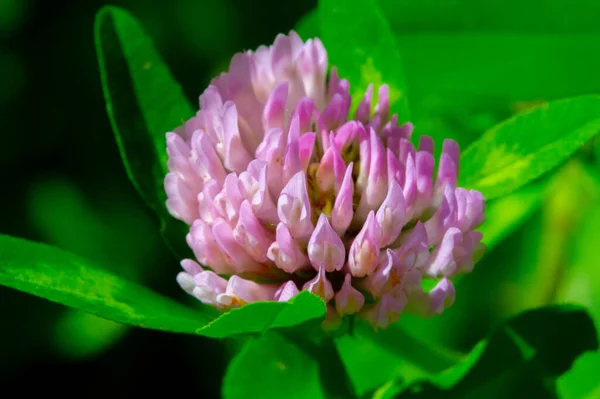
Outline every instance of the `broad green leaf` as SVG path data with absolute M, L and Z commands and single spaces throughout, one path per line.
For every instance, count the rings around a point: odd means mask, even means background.
M 193 310 L 159 295 L 143 287 L 88 264 L 84 259 L 52 247 L 0 234 L 0 284 L 44 298 L 115 321 L 136 326 L 168 331 L 192 333 L 208 324 L 217 315 L 208 308 Z
M 160 57 L 138 21 L 126 11 L 112 6 L 106 6 L 97 14 L 95 25 L 95 40 L 101 78 L 108 114 L 127 173 L 137 190 L 148 204 L 157 214 L 161 222 L 161 231 L 170 247 L 180 256 L 190 252 L 185 243 L 186 226 L 169 215 L 165 206 L 166 196 L 163 186 L 163 182 L 167 172 L 166 133 L 173 130 L 194 114 L 193 109 L 183 92 Z
M 223 382 L 223 399 L 244 399 L 251 398 L 272 399 L 286 398 L 293 399 L 323 399 L 327 398 L 321 384 L 319 363 L 293 343 L 279 334 L 270 333 L 261 337 L 249 340 L 235 358 L 231 361 Z
M 204 328 L 196 331 L 198 334 L 215 338 L 223 338 L 234 335 L 263 333 L 271 329 L 291 327 L 312 319 L 321 318 L 325 315 L 326 309 L 325 303 L 318 297 L 306 291 L 302 292 L 288 302 L 262 302 L 252 303 L 225 313 Z
M 394 36 L 386 20 L 374 0 L 351 0 L 347 1 L 331 0 L 320 0 L 318 7 L 321 37 L 327 50 L 330 65 L 337 67 L 340 76 L 347 79 L 351 85 L 352 102 L 354 111 L 362 99 L 368 86 L 373 83 L 375 95 L 379 86 L 383 84 L 388 84 L 392 112 L 397 113 L 401 123 L 409 120 L 409 114 L 405 81 L 402 70 L 402 60 L 396 44 Z
M 401 383 L 405 390 L 398 398 L 439 396 L 463 398 L 500 397 L 555 397 L 550 381 L 569 370 L 576 358 L 585 352 L 598 350 L 598 338 L 593 321 L 583 308 L 572 305 L 539 308 L 519 314 L 502 325 L 488 338 L 475 346 L 471 353 L 454 366 L 426 380 L 414 381 L 407 379 Z
M 201 305 L 198 309 L 192 309 L 155 293 L 141 286 L 93 266 L 86 260 L 53 247 L 0 234 L 0 284 L 22 291 L 114 321 L 140 327 L 220 338 L 236 335 L 262 333 L 274 328 L 290 327 L 312 319 L 323 317 L 325 313 L 325 303 L 319 298 L 305 290 L 288 302 L 257 302 L 220 314 L 210 307 Z
M 461 185 L 481 191 L 488 200 L 505 195 L 541 176 L 564 161 L 600 130 L 600 96 L 591 95 L 551 102 L 534 108 L 504 122 L 485 132 L 483 136 L 471 145 L 461 156 Z

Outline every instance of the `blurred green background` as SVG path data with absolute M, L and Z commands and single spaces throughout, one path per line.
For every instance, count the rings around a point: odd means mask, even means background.
M 51 244 L 93 260 L 112 271 L 179 300 L 191 302 L 174 281 L 179 266 L 160 238 L 155 220 L 126 177 L 106 115 L 93 42 L 93 15 L 107 2 L 85 1 L 0 0 L 0 121 L 3 141 L 0 174 L 4 187 L 0 202 L 0 232 Z M 551 99 L 600 92 L 600 5 L 597 1 L 515 0 L 480 2 L 473 0 L 379 0 L 397 37 L 408 82 L 409 98 L 417 133 L 457 139 L 463 148 L 492 125 L 532 105 Z M 600 143 L 597 138 L 559 169 L 510 196 L 492 201 L 484 231 L 490 236 L 506 223 L 512 228 L 487 244 L 492 247 L 473 274 L 457 283 L 457 303 L 442 318 L 426 320 L 405 317 L 402 323 L 419 334 L 437 339 L 458 350 L 468 350 L 500 321 L 522 310 L 549 303 L 572 301 L 587 305 L 598 322 L 600 316 L 600 268 L 595 250 L 600 238 Z M 26 386 L 28 391 L 68 393 L 77 381 L 77 393 L 86 397 L 103 397 L 119 390 L 124 396 L 149 394 L 162 387 L 202 397 L 218 397 L 229 348 L 219 341 L 125 327 L 0 286 L 0 386 L 9 389 Z M 189 98 L 196 99 L 213 76 L 225 69 L 233 53 L 271 43 L 277 33 L 288 32 L 316 5 L 316 1 L 232 0 L 188 0 L 165 2 L 111 1 L 130 11 L 141 21 Z M 585 355 L 558 385 L 581 386 L 581 394 L 590 394 L 596 387 L 586 377 L 589 370 L 600 366 L 597 354 Z

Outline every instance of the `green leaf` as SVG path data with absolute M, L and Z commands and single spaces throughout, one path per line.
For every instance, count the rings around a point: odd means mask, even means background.
M 461 185 L 481 191 L 488 200 L 505 195 L 539 177 L 564 161 L 600 130 L 600 96 L 591 95 L 551 102 L 522 113 L 490 129 L 478 140 L 471 145 L 461 156 Z
M 554 397 L 552 381 L 570 368 L 577 357 L 588 351 L 596 351 L 598 347 L 598 338 L 593 321 L 583 308 L 572 305 L 539 308 L 519 314 L 501 326 L 487 339 L 476 345 L 469 355 L 455 365 L 439 374 L 431 376 L 428 380 L 416 381 L 405 380 L 401 384 L 405 391 L 397 398 L 412 397 L 435 397 L 442 394 L 446 397 L 468 398 L 493 397 Z
M 271 329 L 291 327 L 312 319 L 321 318 L 325 315 L 326 309 L 325 303 L 317 296 L 306 291 L 302 291 L 288 302 L 258 302 L 249 304 L 225 313 L 197 333 L 206 336 L 216 338 L 222 338 L 235 335 L 263 333 Z
M 193 333 L 204 326 L 213 319 L 216 314 L 206 307 L 196 310 L 186 307 L 159 295 L 141 286 L 90 265 L 82 258 L 52 247 L 0 234 L 0 284 L 41 297 L 115 321 L 136 326 L 168 331 Z
M 409 121 L 409 114 L 405 82 L 402 70 L 402 61 L 392 32 L 386 20 L 374 0 L 320 0 L 318 10 L 322 39 L 327 50 L 330 65 L 337 67 L 340 76 L 347 79 L 351 84 L 352 103 L 354 111 L 362 99 L 369 84 L 373 84 L 375 95 L 379 86 L 388 83 L 392 113 L 398 113 L 399 123 Z
M 225 376 L 222 389 L 224 399 L 245 399 L 251 397 L 266 399 L 277 399 L 285 397 L 291 399 L 323 399 L 327 397 L 321 384 L 319 363 L 293 343 L 279 334 L 270 333 L 256 339 L 249 340 L 230 364 Z
M 170 247 L 181 257 L 190 252 L 185 243 L 186 226 L 169 215 L 165 206 L 166 196 L 163 186 L 164 179 L 167 172 L 166 133 L 173 130 L 193 115 L 193 109 L 183 92 L 160 57 L 138 21 L 125 10 L 112 6 L 106 6 L 97 13 L 95 24 L 95 40 L 102 84 L 108 114 L 127 173 L 137 190 L 148 204 L 157 214 L 161 222 L 161 231 Z
M 350 399 L 357 398 L 333 341 L 329 336 L 320 337 L 308 336 L 302 331 L 286 329 L 280 333 L 271 332 L 257 339 L 247 341 L 244 347 L 230 365 L 226 375 L 223 387 L 223 395 L 226 399 L 254 397 L 261 398 L 313 398 Z
M 219 338 L 237 335 L 264 333 L 270 329 L 288 327 L 324 316 L 326 308 L 324 302 L 318 297 L 306 291 L 302 292 L 288 302 L 262 302 L 252 303 L 219 315 L 212 307 L 201 306 L 197 309 L 192 309 L 155 293 L 141 286 L 93 266 L 86 260 L 53 247 L 0 234 L 0 284 L 22 291 L 114 321 L 140 327 Z

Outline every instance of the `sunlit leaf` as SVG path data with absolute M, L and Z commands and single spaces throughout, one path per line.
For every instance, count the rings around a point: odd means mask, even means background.
M 221 338 L 234 335 L 262 333 L 273 328 L 289 327 L 325 315 L 325 304 L 321 299 L 305 290 L 288 302 L 257 302 L 220 314 L 210 307 L 204 306 L 194 309 L 182 305 L 136 284 L 93 266 L 86 260 L 53 247 L 7 236 L 0 235 L 0 284 L 88 312 L 107 319 L 135 326 L 175 332 L 204 335 L 210 337 Z
M 366 90 L 370 84 L 374 84 L 374 95 L 381 84 L 388 84 L 392 111 L 398 114 L 400 123 L 410 120 L 409 114 L 405 81 L 402 70 L 402 62 L 400 54 L 396 45 L 394 36 L 386 20 L 374 0 L 352 0 L 348 1 L 330 0 L 320 0 L 318 8 L 321 37 L 327 50 L 330 65 L 337 67 L 340 76 L 347 79 L 351 84 L 351 91 L 354 110 L 363 98 Z
M 138 21 L 126 11 L 112 6 L 106 6 L 97 14 L 95 26 L 95 39 L 101 78 L 108 114 L 127 173 L 137 190 L 161 220 L 161 230 L 170 247 L 179 254 L 186 254 L 190 252 L 185 243 L 186 226 L 169 215 L 165 206 L 166 196 L 163 186 L 163 182 L 167 172 L 166 133 L 172 131 L 184 121 L 193 115 L 193 109 L 183 92 L 160 57 Z
M 490 129 L 478 140 L 471 145 L 461 156 L 461 185 L 481 191 L 488 200 L 505 195 L 526 184 L 557 166 L 564 161 L 600 130 L 600 96 L 591 95 L 551 102 L 522 113 Z

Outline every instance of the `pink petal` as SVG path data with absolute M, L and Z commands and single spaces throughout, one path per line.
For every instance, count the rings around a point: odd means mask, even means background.
M 233 230 L 229 224 L 229 223 L 222 219 L 217 219 L 213 225 L 212 230 L 214 238 L 219 248 L 224 256 L 225 260 L 234 273 L 230 274 L 240 274 L 246 272 L 257 273 L 266 272 L 265 266 L 253 260 L 243 247 L 238 244 L 234 237 Z
M 248 166 L 248 170 L 240 174 L 239 179 L 239 189 L 243 197 L 247 199 L 250 203 L 253 211 L 260 220 L 275 225 L 278 223 L 275 205 L 269 191 L 267 182 L 268 176 L 268 166 L 266 162 L 261 160 L 253 160 Z
M 363 277 L 373 272 L 377 266 L 379 258 L 379 245 L 381 233 L 380 227 L 373 211 L 371 211 L 368 216 L 366 221 L 363 227 L 354 240 L 349 251 L 348 263 L 349 269 L 353 276 L 358 277 Z
M 437 186 L 444 184 L 449 184 L 453 187 L 456 187 L 458 172 L 459 151 L 458 144 L 452 140 L 444 140 L 442 152 L 440 158 L 436 182 Z
M 429 153 L 433 155 L 434 153 L 434 145 L 433 138 L 429 136 L 422 136 L 420 137 L 419 146 L 419 151 L 424 151 Z
M 380 255 L 380 257 L 377 268 L 374 273 L 367 276 L 363 282 L 365 288 L 375 297 L 380 297 L 385 291 L 389 291 L 392 287 L 393 283 L 392 278 L 394 274 L 394 269 L 398 268 L 400 262 L 398 257 L 395 252 L 390 249 L 388 249 Z
M 370 130 L 370 164 L 368 178 L 357 209 L 355 217 L 359 221 L 364 221 L 369 211 L 378 209 L 385 198 L 387 191 L 387 166 L 386 164 L 387 154 L 380 139 L 372 128 Z
M 193 251 L 196 257 L 200 263 L 209 267 L 217 273 L 220 274 L 229 274 L 233 272 L 233 270 L 226 261 L 214 237 L 211 227 L 202 220 L 198 218 L 192 225 L 186 239 L 187 243 Z
M 166 133 L 167 153 L 169 157 L 168 164 L 169 172 L 175 172 L 182 180 L 187 181 L 190 186 L 196 186 L 201 183 L 192 168 L 189 161 L 190 153 L 190 149 L 188 145 L 178 134 L 172 132 Z
M 378 102 L 375 108 L 374 116 L 380 119 L 383 124 L 389 119 L 390 106 L 389 93 L 389 88 L 387 84 L 384 84 L 379 87 L 378 92 Z
M 335 93 L 321 114 L 320 121 L 323 125 L 324 129 L 328 131 L 333 130 L 340 126 L 346 121 L 348 116 L 349 106 L 343 95 Z
M 299 290 L 294 282 L 290 280 L 280 286 L 275 293 L 274 298 L 276 301 L 283 302 L 287 302 L 298 294 Z
M 310 238 L 307 250 L 309 259 L 315 269 L 324 268 L 326 272 L 331 272 L 335 270 L 341 270 L 345 261 L 345 249 L 344 244 L 340 238 L 330 225 L 327 216 L 321 212 L 317 225 Z
M 217 297 L 221 294 L 225 292 L 228 281 L 211 271 L 203 271 L 195 276 L 194 279 L 195 289 L 193 287 L 192 294 L 204 304 L 220 306 L 217 301 Z
M 354 119 L 359 121 L 364 124 L 367 124 L 370 118 L 371 110 L 371 106 L 373 91 L 373 85 L 369 84 L 364 96 L 363 100 L 359 104 L 356 111 L 355 117 Z
M 333 141 L 331 137 L 329 148 L 323 156 L 319 164 L 316 175 L 316 178 L 318 186 L 323 193 L 331 190 L 338 192 L 343 181 L 346 168 L 345 163 L 338 149 Z
M 426 293 L 422 293 L 415 295 L 409 295 L 409 305 L 406 312 L 412 314 L 426 318 L 435 315 L 441 315 L 445 309 L 449 307 L 454 303 L 455 297 L 455 289 L 451 282 L 446 278 L 442 278 L 430 292 Z
M 388 190 L 387 196 L 377 212 L 376 217 L 382 231 L 382 240 L 380 244 L 382 246 L 387 246 L 397 239 L 404 225 L 405 213 L 406 213 L 403 194 L 400 186 L 395 180 L 391 180 Z
M 292 115 L 292 119 L 297 118 L 299 122 L 300 134 L 314 131 L 314 125 L 319 116 L 318 112 L 312 99 L 307 97 L 303 97 L 299 102 L 294 111 Z
M 274 236 L 271 232 L 264 228 L 253 212 L 252 207 L 246 199 L 240 207 L 239 218 L 237 225 L 233 232 L 235 239 L 255 261 L 263 263 L 268 262 L 267 252 L 274 240 Z
M 364 295 L 353 287 L 351 284 L 351 274 L 347 273 L 344 278 L 344 282 L 341 289 L 335 296 L 335 304 L 337 312 L 341 315 L 357 313 L 364 305 L 365 301 Z
M 364 317 L 376 328 L 380 328 L 385 329 L 392 323 L 398 320 L 400 314 L 404 309 L 408 301 L 405 294 L 399 287 L 393 292 L 387 293 L 383 295 L 377 304 L 368 308 L 365 308 Z
M 224 132 L 223 143 L 225 148 L 224 159 L 224 164 L 226 168 L 237 173 L 240 173 L 245 170 L 248 164 L 253 159 L 245 147 L 240 134 L 238 122 L 238 115 L 235 102 L 227 102 L 224 106 L 224 127 L 223 125 Z
M 485 199 L 480 192 L 473 190 L 468 191 L 458 187 L 455 192 L 457 200 L 459 203 L 457 218 L 458 227 L 464 232 L 478 227 L 485 219 L 484 211 L 485 207 Z
M 426 267 L 426 271 L 429 276 L 435 278 L 441 275 L 446 276 L 453 276 L 457 270 L 457 266 L 453 254 L 456 247 L 461 244 L 462 234 L 458 228 L 452 227 L 447 230 L 439 246 L 434 251 L 431 257 L 430 264 Z
M 185 259 L 180 262 L 180 263 L 185 272 L 193 277 L 194 276 L 199 273 L 203 271 L 203 269 L 198 263 L 191 259 Z
M 274 128 L 284 128 L 286 112 L 286 103 L 288 95 L 289 86 L 287 82 L 282 82 L 275 87 L 271 93 L 263 109 L 262 120 L 264 131 Z
M 190 162 L 196 173 L 204 182 L 215 180 L 219 184 L 223 184 L 226 174 L 220 159 L 211 142 L 210 138 L 200 130 L 193 133 L 191 142 L 192 146 L 190 158 Z
M 264 284 L 259 284 L 253 281 L 247 280 L 235 275 L 234 274 L 228 281 L 225 293 L 223 293 L 217 296 L 217 302 L 227 308 L 232 308 L 244 305 L 248 303 L 273 300 L 276 289 L 276 286 Z
M 353 203 L 354 185 L 352 177 L 353 163 L 350 163 L 348 166 L 334 204 L 331 217 L 331 222 L 333 228 L 339 236 L 343 236 L 350 225 L 353 217 Z
M 304 90 L 306 96 L 314 99 L 317 106 L 320 110 L 324 106 L 325 100 L 325 80 L 328 66 L 327 53 L 321 41 L 317 38 L 307 40 L 300 52 L 296 61 L 298 66 L 298 71 L 300 78 L 303 82 Z
M 311 219 L 311 208 L 306 185 L 306 177 L 304 172 L 300 171 L 292 177 L 283 189 L 280 195 L 277 206 L 277 212 L 280 220 L 286 225 L 294 238 L 304 240 L 308 240 L 313 230 L 313 225 Z
M 181 272 L 177 274 L 176 279 L 177 282 L 184 291 L 191 295 L 193 291 L 196 286 L 194 282 L 194 277 L 188 273 L 184 272 Z
M 429 250 L 427 232 L 422 222 L 418 221 L 413 229 L 406 232 L 401 233 L 399 240 L 397 249 L 395 251 L 400 259 L 401 263 L 411 268 L 419 268 L 423 267 L 428 263 L 430 255 Z
M 305 254 L 303 253 L 298 244 L 292 237 L 286 225 L 281 223 L 277 226 L 276 235 L 276 240 L 270 247 L 266 256 L 275 263 L 278 268 L 288 273 L 294 273 L 298 270 L 304 268 L 309 265 L 309 260 Z
M 326 303 L 334 297 L 334 293 L 332 285 L 326 277 L 325 270 L 324 268 L 320 268 L 317 273 L 315 277 L 303 285 L 303 290 L 306 290 L 322 298 Z
M 360 126 L 357 132 L 357 135 L 359 143 L 359 154 L 360 164 L 358 176 L 356 180 L 355 188 L 359 193 L 364 193 L 369 177 L 369 170 L 371 163 L 371 145 L 369 133 L 368 134 L 363 125 Z
M 396 181 L 401 187 L 404 185 L 405 177 L 405 171 L 397 157 L 389 147 L 386 151 L 387 151 L 387 165 L 388 185 L 390 185 L 392 181 Z
M 341 126 L 337 131 L 335 135 L 335 144 L 340 151 L 344 151 L 354 142 L 358 135 L 358 131 L 363 127 L 358 122 L 354 121 L 348 121 Z
M 235 173 L 231 173 L 225 178 L 224 186 L 221 192 L 215 196 L 215 208 L 219 214 L 228 221 L 233 223 L 237 220 L 239 209 L 244 198 L 239 189 L 239 181 L 237 176 Z
M 198 194 L 198 206 L 199 214 L 200 218 L 206 222 L 207 224 L 211 225 L 216 217 L 222 216 L 219 211 L 215 205 L 215 199 L 217 195 L 221 192 L 221 188 L 217 182 L 212 180 L 206 182 L 201 193 Z
M 198 218 L 198 204 L 195 190 L 193 189 L 178 177 L 176 173 L 170 172 L 165 176 L 164 186 L 167 196 L 166 206 L 170 214 L 175 218 L 183 221 L 188 224 L 192 224 L 194 220 Z
M 457 224 L 457 204 L 454 189 L 448 184 L 444 186 L 444 195 L 442 198 L 441 203 L 430 219 L 425 222 L 425 228 L 426 228 L 430 246 L 438 245 L 442 239 L 447 229 Z
M 256 158 L 260 160 L 266 161 L 268 165 L 267 170 L 267 179 L 270 192 L 274 197 L 277 197 L 284 185 L 282 181 L 283 156 L 285 148 L 285 144 L 283 132 L 281 129 L 270 129 L 266 134 L 263 140 L 256 150 Z
M 302 169 L 306 171 L 313 153 L 316 137 L 316 133 L 312 132 L 310 133 L 306 133 L 301 136 L 299 140 L 299 153 L 301 165 L 302 165 Z
M 300 157 L 299 130 L 299 122 L 297 117 L 292 120 L 288 135 L 288 143 L 285 149 L 283 167 L 283 177 L 284 181 L 288 181 L 292 176 L 303 169 L 302 163 Z

